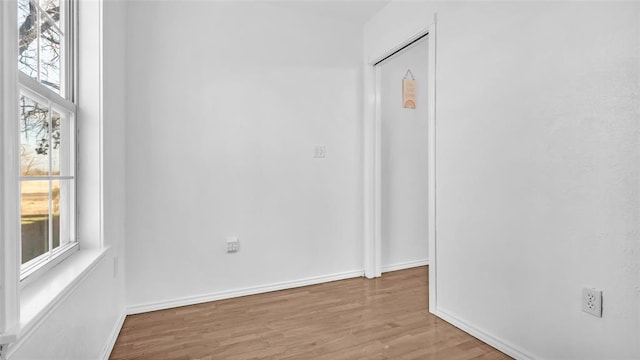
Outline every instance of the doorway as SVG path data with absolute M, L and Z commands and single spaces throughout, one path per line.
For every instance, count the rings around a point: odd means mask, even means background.
M 381 137 L 380 149 L 381 159 L 380 189 L 381 267 L 381 273 L 428 265 L 428 229 L 426 220 L 428 216 L 428 105 L 427 87 L 428 81 L 428 36 L 425 35 L 383 61 L 375 65 L 380 79 L 378 89 L 379 93 Z
M 436 159 L 435 155 L 436 133 L 436 104 L 435 100 L 436 78 L 436 26 L 434 22 L 418 33 L 398 41 L 396 45 L 371 57 L 365 73 L 365 104 L 364 143 L 364 269 L 366 278 L 373 278 L 381 276 L 383 269 L 383 170 L 383 150 L 382 89 L 383 83 L 381 65 L 390 59 L 408 49 L 415 43 L 426 40 L 427 58 L 421 60 L 426 63 L 427 72 L 426 83 L 416 85 L 426 92 L 426 104 L 417 103 L 415 107 L 422 106 L 426 110 L 427 136 L 426 134 L 427 148 L 426 162 L 427 182 L 424 186 L 427 192 L 427 213 L 424 219 L 424 214 L 417 220 L 426 224 L 427 238 L 421 240 L 427 242 L 429 291 L 429 311 L 435 314 L 437 307 L 437 279 L 436 220 Z M 405 72 L 400 79 L 395 79 L 397 91 L 401 91 Z M 386 266 L 385 271 L 392 268 Z M 393 106 L 402 106 L 402 103 Z

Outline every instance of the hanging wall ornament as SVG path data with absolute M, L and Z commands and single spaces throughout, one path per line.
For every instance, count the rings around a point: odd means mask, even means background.
M 412 70 L 407 70 L 407 71 L 403 79 L 403 87 L 402 85 L 403 93 L 403 108 L 414 109 L 416 108 L 416 91 L 417 83 L 411 71 Z

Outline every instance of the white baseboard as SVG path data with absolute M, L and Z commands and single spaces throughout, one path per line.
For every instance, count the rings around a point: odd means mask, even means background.
M 419 260 L 406 262 L 382 266 L 382 273 L 400 270 L 416 267 L 425 266 L 429 264 L 429 263 L 428 259 L 421 259 L 423 260 Z
M 528 360 L 541 359 L 541 357 L 535 355 L 496 336 L 486 332 L 470 324 L 447 312 L 437 308 L 436 313 L 437 316 L 491 346 L 518 360 Z
M 126 311 L 129 315 L 166 309 L 232 298 L 263 293 L 306 286 L 364 276 L 364 270 L 353 271 L 313 277 L 302 279 L 271 284 L 206 294 L 180 298 L 176 299 L 129 306 Z
M 117 322 L 113 329 L 109 339 L 104 349 L 101 359 L 108 360 L 112 351 L 114 347 L 119 334 L 123 326 L 127 314 L 123 312 Z

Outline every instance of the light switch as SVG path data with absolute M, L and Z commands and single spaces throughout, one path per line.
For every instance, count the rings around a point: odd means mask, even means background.
M 326 149 L 324 145 L 315 145 L 313 151 L 313 158 L 325 158 L 326 156 Z

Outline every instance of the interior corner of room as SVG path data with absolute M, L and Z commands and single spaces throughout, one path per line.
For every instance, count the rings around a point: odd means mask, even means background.
M 17 153 L 14 118 L 16 71 L 5 57 L 0 58 L 1 147 L 0 340 L 0 360 L 145 358 L 190 356 L 177 347 L 161 355 L 129 346 L 130 354 L 113 350 L 127 319 L 148 317 L 168 309 L 189 318 L 189 305 L 199 304 L 202 313 L 212 314 L 217 306 L 241 317 L 247 308 L 317 296 L 327 303 L 351 296 L 352 302 L 336 307 L 343 312 L 369 303 L 358 296 L 373 295 L 383 311 L 395 301 L 416 311 L 380 325 L 392 334 L 374 343 L 349 344 L 332 355 L 356 358 L 363 352 L 389 358 L 422 358 L 450 353 L 428 353 L 435 341 L 409 345 L 404 341 L 437 331 L 417 331 L 419 315 L 459 343 L 460 360 L 482 355 L 518 359 L 623 360 L 640 358 L 640 221 L 640 2 L 254 1 L 79 1 L 82 47 L 88 50 L 80 62 L 86 98 L 80 100 L 78 121 L 93 119 L 82 131 L 89 141 L 81 144 L 95 161 L 87 182 L 95 185 L 79 200 L 85 223 L 96 235 L 93 257 L 26 330 L 20 328 L 20 287 L 17 241 L 10 241 L 20 214 L 12 156 Z M 248 345 L 242 354 L 278 358 L 302 353 L 310 358 L 329 359 L 327 337 L 312 332 L 288 355 L 278 341 L 297 334 L 294 328 L 263 353 Z M 0 1 L 0 54 L 12 53 L 16 28 L 7 25 L 18 0 Z M 320 315 L 323 307 L 311 301 L 292 304 L 290 310 Z M 260 330 L 234 334 L 243 341 L 257 341 L 268 326 L 255 326 Z M 589 314 L 589 294 L 600 296 L 600 317 Z M 215 344 L 230 349 L 236 339 L 229 336 Z M 409 290 L 391 281 L 406 282 Z M 181 346 L 179 335 L 170 344 Z

